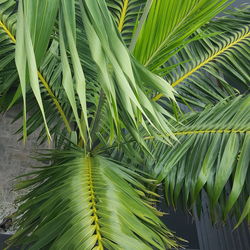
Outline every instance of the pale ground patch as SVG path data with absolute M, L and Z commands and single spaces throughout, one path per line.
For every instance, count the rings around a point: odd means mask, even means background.
M 13 111 L 6 114 L 0 116 L 0 224 L 2 220 L 16 211 L 17 207 L 14 202 L 15 200 L 21 193 L 20 191 L 18 192 L 12 190 L 16 181 L 14 178 L 29 171 L 29 167 L 36 164 L 35 161 L 30 159 L 30 155 L 35 152 L 38 147 L 36 141 L 36 135 L 31 135 L 25 146 L 22 141 L 17 142 L 21 135 L 15 135 L 16 130 L 21 126 L 21 121 L 16 122 L 15 124 L 11 124 L 14 116 L 16 115 L 17 111 Z M 10 228 L 10 232 L 14 230 L 14 228 Z

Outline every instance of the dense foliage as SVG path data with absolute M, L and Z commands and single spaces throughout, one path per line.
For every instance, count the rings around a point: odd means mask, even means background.
M 105 0 L 18 0 L 0 0 L 0 111 L 4 112 L 19 104 L 23 109 L 16 119 L 22 119 L 24 125 L 18 130 L 25 142 L 34 131 L 39 131 L 38 143 L 49 141 L 54 149 L 42 151 L 37 157 L 39 163 L 30 174 L 21 177 L 29 177 L 17 184 L 16 189 L 26 189 L 28 193 L 18 199 L 19 208 L 15 215 L 18 228 L 16 233 L 9 241 L 9 246 L 21 245 L 26 249 L 153 249 L 177 248 L 181 242 L 158 218 L 163 214 L 156 209 L 159 198 L 159 190 L 163 188 L 167 203 L 193 212 L 194 207 L 201 212 L 201 199 L 205 193 L 208 198 L 212 220 L 226 219 L 228 215 L 237 217 L 238 225 L 245 219 L 250 218 L 250 170 L 250 98 L 249 94 L 250 32 L 250 5 L 244 5 L 239 8 L 228 10 L 220 17 L 215 17 L 233 2 L 228 0 Z

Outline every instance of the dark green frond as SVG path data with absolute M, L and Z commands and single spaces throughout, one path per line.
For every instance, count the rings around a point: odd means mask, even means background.
M 16 69 L 14 58 L 15 58 L 15 38 L 13 34 L 15 34 L 16 18 L 15 10 L 16 2 L 14 1 L 5 1 L 1 0 L 0 3 L 0 112 L 7 109 L 8 105 L 13 97 L 13 94 L 17 88 L 18 84 L 18 75 Z
M 250 96 L 242 97 L 240 96 L 229 101 L 225 101 L 218 104 L 214 107 L 205 109 L 203 112 L 199 113 L 190 114 L 187 119 L 183 121 L 183 125 L 178 125 L 175 130 L 174 134 L 178 137 L 180 143 L 175 144 L 173 149 L 159 142 L 155 148 L 156 165 L 155 172 L 159 174 L 159 179 L 164 180 L 165 186 L 166 198 L 169 204 L 178 205 L 180 201 L 186 208 L 191 209 L 200 196 L 202 190 L 205 189 L 208 194 L 211 210 L 218 214 L 221 210 L 224 219 L 230 211 L 242 210 L 249 196 L 249 188 L 248 181 L 249 177 L 250 151 L 250 118 L 249 114 L 250 106 Z M 229 187 L 231 189 L 228 196 L 226 195 Z M 249 215 L 249 210 L 245 215 Z
M 147 197 L 148 191 L 144 184 L 149 184 L 149 180 L 123 167 L 100 156 L 92 157 L 86 156 L 81 152 L 71 150 L 63 152 L 53 151 L 41 156 L 41 160 L 53 161 L 51 165 L 40 167 L 32 173 L 32 178 L 19 184 L 17 188 L 27 188 L 32 187 L 31 191 L 20 199 L 21 204 L 17 213 L 19 223 L 22 225 L 10 240 L 9 244 L 19 244 L 30 249 L 93 249 L 150 249 L 154 247 L 158 249 L 174 248 L 178 246 L 175 241 L 172 234 L 156 216 L 161 214 L 151 206 Z

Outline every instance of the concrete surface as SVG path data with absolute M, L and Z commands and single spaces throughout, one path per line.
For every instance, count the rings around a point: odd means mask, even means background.
M 31 155 L 29 154 L 35 151 L 38 147 L 36 142 L 35 135 L 31 135 L 25 146 L 22 141 L 17 142 L 21 135 L 15 135 L 15 133 L 21 125 L 22 121 L 18 121 L 13 124 L 11 124 L 15 115 L 17 114 L 18 110 L 15 110 L 0 116 L 0 224 L 4 218 L 14 212 L 16 208 L 14 202 L 15 198 L 21 193 L 16 192 L 12 190 L 14 185 L 16 181 L 12 179 L 18 176 L 27 172 L 28 172 L 30 166 L 36 163 L 28 157 Z

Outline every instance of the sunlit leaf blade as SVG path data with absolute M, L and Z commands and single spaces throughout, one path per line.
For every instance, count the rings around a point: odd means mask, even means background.
M 72 76 L 71 73 L 70 65 L 67 57 L 65 45 L 64 40 L 62 33 L 62 27 L 61 18 L 60 20 L 60 27 L 61 31 L 60 36 L 60 47 L 62 66 L 62 72 L 63 76 L 62 83 L 63 86 L 68 99 L 74 114 L 76 122 L 78 126 L 80 133 L 81 137 L 84 141 L 86 144 L 86 139 L 83 131 L 83 127 L 80 120 L 78 113 L 77 107 L 77 103 L 75 98 L 74 81 Z
M 75 86 L 76 92 L 78 96 L 81 107 L 81 112 L 82 116 L 81 119 L 82 125 L 78 123 L 78 126 L 81 132 L 82 138 L 86 144 L 87 137 L 84 133 L 90 132 L 89 131 L 88 119 L 87 115 L 86 92 L 86 81 L 76 44 L 76 34 L 75 11 L 75 1 L 71 1 L 61 0 L 62 6 L 62 19 L 64 23 L 65 30 L 60 34 L 65 34 L 71 57 L 71 61 L 73 65 L 73 69 L 75 80 Z M 72 81 L 67 84 L 72 84 L 71 88 L 74 86 Z M 83 132 L 83 127 L 87 131 Z M 62 29 L 62 25 L 60 28 Z
M 25 36 L 25 29 L 24 31 L 25 23 L 24 18 L 23 7 L 22 2 L 20 2 L 19 6 L 18 21 L 19 19 L 17 26 L 18 31 L 17 32 L 18 43 L 16 47 L 15 54 L 15 61 L 18 73 L 19 73 L 20 84 L 22 92 L 23 100 L 23 138 L 25 142 L 27 136 L 26 125 L 26 83 L 27 57 L 26 53 Z
M 45 53 L 48 47 L 49 42 L 56 18 L 57 17 L 60 0 L 53 0 L 55 1 L 45 0 L 41 1 L 37 0 L 24 0 L 24 10 L 26 22 L 26 28 L 29 29 L 31 36 L 32 43 L 34 48 L 34 52 L 37 66 L 39 67 L 43 59 Z M 33 9 L 35 11 L 29 11 Z
M 184 1 L 178 0 L 171 0 L 167 1 L 163 0 L 154 1 L 151 8 L 147 19 L 142 29 L 138 38 L 134 52 L 135 57 L 143 64 L 153 71 L 164 65 L 171 55 L 175 50 L 177 48 L 185 43 L 185 39 L 189 37 L 192 33 L 207 22 L 226 7 L 232 1 L 224 0 L 217 0 L 213 1 L 207 0 L 188 0 Z
M 36 22 L 38 22 L 38 25 L 43 24 L 43 22 L 40 15 L 34 14 L 31 17 L 31 13 L 26 9 L 30 6 L 31 2 L 27 1 L 19 1 L 19 8 L 17 39 L 16 54 L 15 59 L 17 68 L 19 73 L 24 103 L 24 140 L 26 136 L 26 93 L 27 89 L 26 82 L 29 78 L 31 88 L 35 96 L 41 111 L 48 136 L 50 137 L 50 135 L 46 120 L 45 115 L 44 109 L 42 101 L 37 72 L 37 66 L 40 62 L 48 45 L 50 34 L 54 25 L 56 13 L 57 13 L 58 2 L 54 0 L 54 5 L 52 6 L 50 16 L 42 15 L 42 17 L 46 19 L 46 27 L 40 27 L 39 30 L 34 30 L 34 27 L 37 27 Z M 47 6 L 45 2 L 39 6 L 42 12 L 43 10 L 47 15 L 49 14 L 46 10 Z M 35 42 L 35 36 L 40 34 L 43 33 L 43 38 L 39 39 Z M 38 52 L 34 52 L 34 44 L 39 46 Z M 33 42 L 30 34 L 31 30 L 32 30 Z M 33 0 L 32 4 L 38 4 L 38 1 L 34 2 Z
M 18 220 L 22 225 L 10 240 L 9 244 L 22 244 L 23 248 L 28 245 L 30 249 L 39 249 L 43 248 L 52 249 L 132 249 L 151 249 L 155 247 L 159 249 L 174 248 L 178 246 L 171 233 L 155 214 L 160 214 L 150 204 L 146 197 L 147 189 L 144 184 L 149 184 L 149 180 L 123 167 L 100 156 L 93 157 L 85 156 L 83 152 L 75 150 L 66 151 L 50 151 L 39 157 L 43 161 L 50 160 L 53 164 L 40 167 L 30 174 L 34 177 L 17 185 L 18 189 L 33 187 L 31 191 L 20 199 L 21 204 L 17 213 L 19 217 Z

